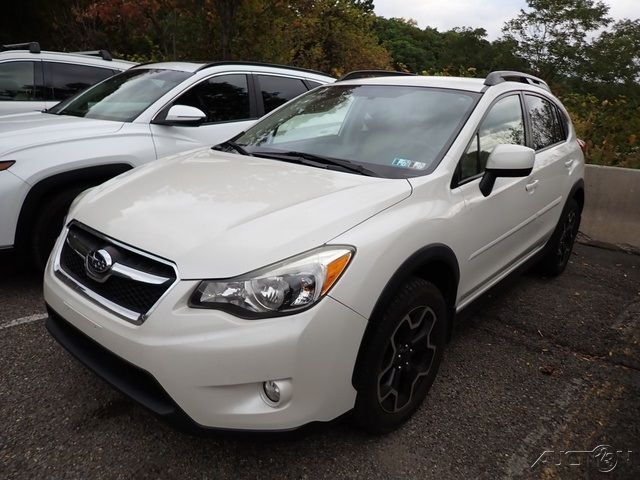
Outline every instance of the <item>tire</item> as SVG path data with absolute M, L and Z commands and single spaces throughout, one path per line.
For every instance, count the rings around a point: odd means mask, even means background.
M 352 420 L 359 427 L 372 433 L 387 433 L 399 427 L 420 407 L 435 378 L 442 359 L 446 338 L 447 310 L 445 301 L 440 291 L 428 281 L 418 278 L 410 278 L 399 290 L 386 308 L 378 323 L 370 326 L 374 329 L 367 334 L 354 376 L 357 380 L 357 395 Z
M 539 264 L 539 270 L 541 274 L 550 277 L 554 277 L 560 275 L 565 269 L 571 256 L 572 249 L 576 239 L 580 223 L 581 215 L 580 207 L 577 201 L 573 197 L 567 202 L 556 227 L 547 245 L 545 254 Z
M 86 187 L 79 187 L 49 196 L 44 199 L 32 225 L 31 231 L 29 248 L 31 259 L 33 264 L 38 270 L 43 271 L 55 242 L 63 227 L 63 221 L 72 202 L 79 193 L 86 189 Z

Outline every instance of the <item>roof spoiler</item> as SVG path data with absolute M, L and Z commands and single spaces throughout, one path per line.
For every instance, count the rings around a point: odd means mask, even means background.
M 489 73 L 483 84 L 487 86 L 493 86 L 508 81 L 513 81 L 537 86 L 550 92 L 549 85 L 543 80 L 535 76 L 520 72 L 514 71 L 496 71 Z
M 41 52 L 40 46 L 38 42 L 25 42 L 27 43 L 6 44 L 1 46 L 0 51 L 12 50 L 27 50 L 31 53 L 37 54 Z
M 384 70 L 359 70 L 350 72 L 341 77 L 338 81 L 352 80 L 356 79 L 371 78 L 379 77 L 400 76 L 415 76 L 415 74 L 407 72 L 394 71 Z
M 112 61 L 113 59 L 111 54 L 108 50 L 102 49 L 94 51 L 89 51 L 71 52 L 69 53 L 84 55 L 97 56 L 107 61 Z

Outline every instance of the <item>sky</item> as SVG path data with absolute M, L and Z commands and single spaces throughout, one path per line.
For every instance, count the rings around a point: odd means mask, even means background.
M 419 28 L 430 26 L 442 31 L 457 27 L 467 26 L 476 28 L 481 26 L 487 30 L 489 39 L 493 40 L 501 36 L 501 29 L 504 23 L 518 14 L 520 9 L 526 7 L 526 0 L 374 0 L 376 14 L 387 18 L 396 17 L 411 18 L 417 20 Z M 616 20 L 624 18 L 640 18 L 640 0 L 603 0 L 610 8 L 610 16 Z

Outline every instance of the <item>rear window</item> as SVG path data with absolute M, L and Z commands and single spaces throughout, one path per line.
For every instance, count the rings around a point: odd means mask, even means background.
M 104 68 L 52 62 L 45 62 L 45 71 L 49 72 L 45 76 L 46 82 L 45 89 L 46 95 L 46 99 L 52 101 L 62 101 L 91 86 L 113 75 L 113 70 Z
M 293 78 L 264 75 L 258 75 L 258 77 L 261 93 L 264 104 L 265 114 L 277 108 L 283 104 L 307 91 L 307 88 L 302 80 Z

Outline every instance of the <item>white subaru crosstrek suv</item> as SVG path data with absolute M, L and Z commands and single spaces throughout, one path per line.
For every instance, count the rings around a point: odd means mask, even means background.
M 255 120 L 293 98 L 315 87 L 336 80 L 317 72 L 296 68 L 246 62 L 219 62 L 210 64 L 186 63 L 161 63 L 141 65 L 108 79 L 44 112 L 0 116 L 0 248 L 20 247 L 30 253 L 36 265 L 43 268 L 62 225 L 62 220 L 71 202 L 82 190 L 101 183 L 125 171 L 161 157 L 227 140 L 250 126 Z
M 494 72 L 485 79 L 430 77 L 395 77 L 354 79 L 315 89 L 277 110 L 222 147 L 229 152 L 201 149 L 151 163 L 88 191 L 74 201 L 45 271 L 44 295 L 48 308 L 47 328 L 62 345 L 104 379 L 152 411 L 182 424 L 230 429 L 277 430 L 296 428 L 313 421 L 329 421 L 350 411 L 354 422 L 371 431 L 386 432 L 398 426 L 420 406 L 435 378 L 455 315 L 510 273 L 537 260 L 548 275 L 560 274 L 567 264 L 577 231 L 584 199 L 584 156 L 566 110 L 541 80 L 515 72 Z
M 31 42 L 23 44 L 0 45 L 0 115 L 38 111 L 49 108 L 79 92 L 109 77 L 133 67 L 136 63 L 114 59 L 107 50 L 71 53 L 42 51 L 38 42 Z

